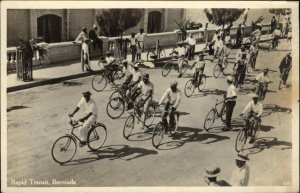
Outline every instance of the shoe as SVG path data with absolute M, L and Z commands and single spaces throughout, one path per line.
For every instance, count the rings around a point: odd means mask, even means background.
M 86 145 L 86 142 L 80 142 L 79 145 L 79 147 L 82 147 Z

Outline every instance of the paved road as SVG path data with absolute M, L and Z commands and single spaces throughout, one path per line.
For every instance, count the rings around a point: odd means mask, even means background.
M 149 134 L 134 135 L 130 141 L 123 138 L 122 131 L 127 114 L 117 120 L 113 120 L 108 117 L 105 110 L 108 98 L 112 92 L 110 88 L 100 93 L 93 92 L 92 96 L 98 104 L 99 112 L 98 121 L 105 123 L 108 128 L 108 138 L 103 148 L 97 153 L 90 152 L 87 147 L 80 148 L 75 156 L 73 161 L 63 166 L 59 165 L 51 159 L 51 149 L 53 142 L 59 137 L 69 132 L 67 123 L 68 119 L 67 114 L 71 112 L 81 97 L 80 93 L 85 90 L 91 90 L 91 77 L 70 81 L 66 83 L 44 86 L 8 94 L 8 127 L 7 131 L 8 153 L 8 186 L 12 186 L 11 179 L 19 180 L 33 178 L 39 180 L 67 180 L 74 179 L 79 186 L 205 186 L 203 178 L 206 165 L 214 162 L 219 165 L 221 169 L 220 179 L 228 181 L 235 166 L 234 162 L 236 154 L 234 144 L 239 126 L 234 127 L 232 131 L 222 132 L 220 123 L 216 123 L 215 133 L 208 133 L 203 130 L 203 125 L 206 114 L 215 103 L 216 99 L 220 99 L 227 88 L 225 76 L 215 79 L 212 75 L 213 64 L 208 61 L 205 72 L 208 77 L 205 91 L 201 93 L 196 93 L 190 98 L 183 97 L 179 110 L 182 114 L 178 134 L 173 138 L 165 138 L 160 149 L 156 149 L 152 146 Z M 288 185 L 291 181 L 292 148 L 291 105 L 291 85 L 278 92 L 278 61 L 286 54 L 288 45 L 282 42 L 278 51 L 269 52 L 264 50 L 260 51 L 257 63 L 259 69 L 266 67 L 271 68 L 270 79 L 275 82 L 270 85 L 264 104 L 265 111 L 262 120 L 262 130 L 260 134 L 259 147 L 247 149 L 251 161 L 248 163 L 251 169 L 250 178 L 250 185 L 258 186 L 277 185 Z M 177 79 L 176 74 L 170 75 L 166 78 L 162 77 L 160 69 L 142 69 L 150 74 L 150 80 L 155 84 L 155 101 L 159 99 L 171 80 Z M 247 76 L 245 89 L 238 92 L 237 104 L 233 116 L 236 122 L 241 121 L 238 116 L 246 104 L 251 100 L 250 93 L 253 87 L 250 83 L 257 71 Z M 179 88 L 183 91 L 184 85 L 193 72 L 189 70 L 183 78 L 179 79 Z M 233 64 L 231 63 L 228 68 L 231 69 Z M 158 117 L 155 122 L 159 121 Z

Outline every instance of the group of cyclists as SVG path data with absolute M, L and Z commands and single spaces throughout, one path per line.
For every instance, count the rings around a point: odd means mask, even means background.
M 145 114 L 154 95 L 154 85 L 150 80 L 150 75 L 145 73 L 144 75 L 139 67 L 140 61 L 131 62 L 131 61 L 124 60 L 121 62 L 124 76 L 122 85 L 126 90 L 126 95 L 130 100 L 126 109 L 128 110 L 133 108 L 133 103 L 138 99 L 143 108 L 140 120 L 145 121 Z M 236 91 L 237 87 L 241 87 L 244 83 L 246 72 L 246 66 L 251 59 L 254 70 L 258 51 L 258 45 L 261 33 L 259 29 L 251 33 L 255 37 L 248 50 L 243 46 L 237 51 L 235 63 L 233 68 L 236 72 L 235 76 L 228 76 L 226 80 L 228 84 L 227 94 L 225 98 L 226 104 L 226 125 L 224 130 L 229 130 L 231 127 L 231 119 L 237 96 Z M 255 116 L 257 125 L 261 122 L 262 106 L 261 100 L 264 99 L 270 82 L 268 76 L 269 69 L 266 68 L 254 78 L 258 85 L 256 90 L 262 90 L 262 95 L 255 93 L 252 98 L 253 98 L 246 106 L 241 116 L 248 117 L 250 114 Z M 163 105 L 162 118 L 162 122 L 168 122 L 167 115 L 169 116 L 169 126 L 174 127 L 174 114 L 180 104 L 182 94 L 177 81 L 172 81 L 169 88 L 167 88 L 160 98 L 158 105 Z M 223 61 L 227 60 L 231 51 L 232 41 L 228 31 L 224 37 L 218 30 L 209 45 L 207 51 L 210 56 L 213 52 L 213 59 L 220 59 Z M 85 125 L 90 126 L 97 116 L 95 108 L 96 104 L 91 98 L 91 92 L 84 92 L 83 97 L 75 110 L 68 116 L 73 116 L 81 107 L 85 107 L 87 115 L 79 120 L 87 122 Z M 181 66 L 184 60 L 186 60 L 186 49 L 183 40 L 177 43 L 178 47 L 174 49 L 172 54 L 176 54 L 178 57 L 178 78 L 182 77 Z M 109 50 L 105 53 L 106 57 L 100 61 L 100 67 L 108 71 L 108 74 L 116 68 L 121 67 L 115 63 L 117 62 Z M 204 73 L 206 64 L 203 57 L 207 55 L 205 52 L 201 52 L 196 60 L 196 69 L 192 79 L 197 82 L 200 75 Z M 281 74 L 285 74 L 284 84 L 286 84 L 287 74 L 291 67 L 291 57 L 289 52 L 281 62 L 279 67 Z M 86 141 L 87 126 L 82 128 L 82 145 L 84 145 Z M 278 38 L 276 29 L 273 34 L 275 34 L 274 39 Z M 222 61 L 221 70 L 226 67 Z M 139 126 L 143 129 L 143 123 Z M 252 138 L 249 142 L 253 142 Z M 246 120 L 246 126 L 248 124 Z

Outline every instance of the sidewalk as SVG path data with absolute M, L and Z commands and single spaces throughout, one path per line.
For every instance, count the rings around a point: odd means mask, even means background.
M 79 78 L 93 75 L 93 73 L 85 72 L 81 72 L 81 65 L 80 60 L 72 62 L 66 62 L 58 64 L 53 65 L 53 67 L 49 67 L 38 69 L 33 69 L 33 81 L 27 82 L 23 82 L 22 80 L 18 80 L 16 73 L 10 74 L 7 75 L 7 93 L 25 89 L 48 84 L 53 84 L 61 82 L 67 80 Z M 97 64 L 99 60 L 91 60 L 91 68 L 97 71 L 98 67 Z M 195 50 L 196 53 L 200 51 L 204 48 L 205 44 L 197 44 Z M 173 47 L 165 49 L 167 58 L 171 52 Z M 147 56 L 147 52 L 142 53 L 141 59 L 146 61 Z M 130 61 L 131 59 L 131 54 L 127 54 L 127 60 Z M 262 35 L 261 40 L 267 39 L 267 35 Z

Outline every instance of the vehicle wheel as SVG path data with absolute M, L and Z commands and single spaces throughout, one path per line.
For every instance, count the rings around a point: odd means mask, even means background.
M 106 127 L 102 124 L 98 123 L 97 122 L 89 132 L 88 135 L 88 139 L 87 143 L 88 147 L 92 150 L 96 150 L 100 148 L 105 142 L 107 136 L 107 132 Z
M 110 100 L 113 98 L 118 98 L 116 97 L 122 98 L 122 96 L 120 92 L 121 91 L 116 90 L 118 91 L 114 91 L 111 95 L 109 99 Z
M 155 57 L 156 55 L 154 51 L 149 51 L 147 54 L 147 61 L 151 61 L 155 60 Z
M 204 88 L 206 84 L 206 75 L 204 74 L 202 74 L 200 78 L 200 81 L 198 87 L 198 91 L 201 92 Z
M 95 91 L 99 92 L 105 89 L 106 85 L 107 85 L 107 81 L 105 77 L 103 76 L 105 75 L 99 74 L 98 74 L 94 76 L 92 80 L 92 87 Z
M 117 98 L 112 98 L 108 103 L 106 109 L 108 116 L 113 119 L 119 118 L 124 112 L 125 110 L 125 103 L 123 99 L 119 97 L 115 97 Z
M 195 84 L 193 83 L 193 79 L 191 79 L 188 81 L 187 82 L 185 86 L 184 91 L 186 96 L 189 97 L 194 93 L 195 89 Z
M 247 136 L 243 127 L 239 132 L 236 139 L 235 148 L 237 152 L 240 152 L 243 148 L 246 142 L 247 138 Z
M 173 67 L 173 63 L 171 62 L 166 63 L 163 67 L 162 72 L 162 76 L 166 77 L 170 72 L 172 67 Z
M 165 58 L 166 57 L 166 53 L 164 49 L 161 49 L 159 53 L 159 59 Z
M 135 121 L 135 117 L 132 113 L 126 120 L 125 125 L 124 123 L 123 134 L 124 138 L 126 138 L 126 139 L 130 136 L 133 129 L 134 129 Z
M 154 104 L 150 104 L 147 111 L 145 113 L 145 121 L 144 125 L 148 127 L 149 126 L 152 124 L 155 118 L 156 108 Z
M 121 69 L 117 70 L 115 73 L 114 71 L 113 80 L 113 84 L 117 87 L 118 87 L 122 84 L 123 80 L 123 78 L 125 75 Z
M 188 61 L 186 60 L 184 60 L 182 66 L 181 73 L 183 74 L 187 71 L 188 67 Z
M 169 133 L 173 136 L 174 136 L 178 128 L 179 120 L 179 115 L 177 111 L 174 115 L 174 121 L 175 123 L 173 127 L 170 127 L 170 124 L 168 129 L 169 131 Z
M 152 143 L 155 148 L 157 148 L 160 144 L 163 138 L 163 136 L 165 132 L 165 130 L 163 125 L 160 121 L 160 123 L 158 123 L 155 127 L 153 131 L 152 139 Z
M 225 124 L 226 120 L 226 111 L 227 113 L 226 103 L 225 105 L 221 115 L 221 119 Z
M 213 76 L 216 78 L 218 78 L 221 72 L 221 69 L 219 65 L 217 64 L 216 64 L 213 71 Z
M 77 148 L 76 142 L 73 137 L 67 135 L 59 138 L 55 141 L 52 147 L 51 154 L 52 154 L 52 158 L 58 163 L 62 164 L 70 161 L 74 156 L 76 152 Z
M 214 109 L 211 109 L 207 115 L 205 119 L 204 125 L 204 129 L 208 132 L 214 122 L 216 117 L 216 113 Z

